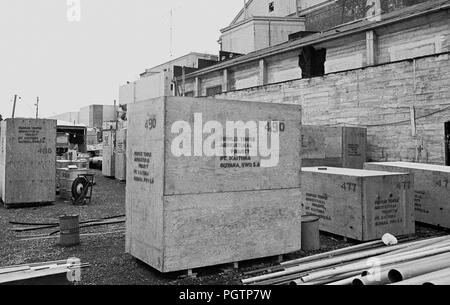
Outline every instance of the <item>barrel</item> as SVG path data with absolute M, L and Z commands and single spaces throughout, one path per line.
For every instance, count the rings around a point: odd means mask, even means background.
M 89 169 L 89 160 L 87 159 L 80 159 L 76 161 L 74 161 L 74 165 L 76 165 L 78 169 Z
M 307 251 L 316 251 L 321 249 L 320 241 L 319 224 L 319 217 L 313 216 L 302 216 L 301 235 L 301 242 L 302 250 Z
M 60 245 L 67 247 L 78 245 L 80 242 L 80 234 L 79 219 L 79 215 L 63 215 L 65 216 L 60 216 L 59 220 L 60 226 Z
M 59 180 L 60 195 L 60 199 L 67 200 L 71 200 L 72 196 L 72 187 L 73 183 L 78 176 L 81 175 L 88 174 L 90 170 L 86 169 L 80 169 L 75 167 L 71 167 L 64 169 L 61 170 Z

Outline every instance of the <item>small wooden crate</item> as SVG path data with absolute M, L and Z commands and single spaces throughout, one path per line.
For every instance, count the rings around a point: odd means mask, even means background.
M 222 100 L 187 98 L 161 98 L 129 105 L 128 118 L 126 209 L 127 218 L 126 229 L 126 251 L 161 272 L 171 272 L 290 253 L 301 249 L 300 192 L 300 142 L 301 106 Z M 267 122 L 269 129 L 261 128 L 260 135 L 269 134 L 268 130 L 279 129 L 280 151 L 278 164 L 272 167 L 262 167 L 264 157 L 251 157 L 245 160 L 233 157 L 207 156 L 201 153 L 194 156 L 196 149 L 202 149 L 195 140 L 177 143 L 181 133 L 187 136 L 201 132 L 208 121 L 225 126 L 226 121 L 257 122 Z M 250 136 L 234 139 L 218 136 L 219 147 L 230 145 L 229 140 L 234 144 L 254 143 Z M 192 149 L 192 156 L 176 156 L 178 146 Z M 200 114 L 202 118 L 199 128 L 195 126 Z M 184 126 L 182 130 L 176 127 Z M 205 134 L 203 140 L 209 137 Z
M 367 131 L 365 128 L 353 127 L 335 127 L 302 125 L 302 167 L 327 166 L 349 168 L 362 169 L 366 161 Z
M 122 129 L 118 131 L 117 132 L 116 137 L 116 141 L 115 164 L 115 178 L 121 181 L 125 181 L 126 179 L 126 155 L 127 133 L 127 129 Z
M 115 153 L 114 155 L 115 147 L 115 134 L 116 134 L 115 130 L 103 130 L 103 144 L 102 167 L 102 175 L 106 177 L 115 177 Z
M 6 206 L 18 206 L 24 204 L 55 202 L 56 168 L 56 120 L 14 119 L 7 119 L 1 122 L 0 169 L 1 192 L 0 196 Z
M 410 173 L 414 175 L 414 193 L 415 213 L 416 221 L 423 223 L 450 228 L 450 167 L 446 166 L 435 165 L 404 162 L 384 162 L 382 163 L 366 163 L 365 168 L 372 170 L 378 170 L 402 172 Z
M 406 235 L 415 233 L 413 197 L 413 176 L 405 173 L 398 173 L 337 168 L 302 168 L 302 205 L 306 215 L 314 215 L 321 218 L 320 223 L 320 230 L 360 241 L 367 241 L 381 238 L 386 232 L 397 236 Z

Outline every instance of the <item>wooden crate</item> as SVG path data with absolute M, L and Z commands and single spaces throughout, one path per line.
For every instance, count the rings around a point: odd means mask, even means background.
M 127 129 L 122 129 L 118 131 L 117 132 L 116 137 L 116 141 L 115 164 L 115 178 L 121 181 L 125 181 L 126 179 L 126 155 L 127 133 Z
M 186 98 L 162 98 L 129 105 L 128 124 L 126 208 L 127 217 L 126 251 L 162 272 L 171 272 L 289 253 L 301 249 L 300 194 L 300 137 L 301 115 L 300 106 L 223 100 Z M 232 160 L 218 156 L 207 157 L 201 154 L 194 156 L 196 140 L 189 144 L 186 137 L 185 146 L 175 144 L 180 132 L 175 128 L 180 123 L 188 135 L 193 135 L 187 128 L 192 127 L 192 132 L 201 134 L 202 127 L 194 127 L 200 114 L 204 124 L 213 120 L 225 127 L 225 121 L 266 121 L 283 130 L 279 133 L 280 145 L 279 163 L 268 168 L 264 157 L 251 157 L 247 160 Z M 193 156 L 175 156 L 171 146 L 191 148 Z M 217 141 L 219 146 L 230 145 L 227 138 L 219 135 Z M 255 145 L 249 134 L 246 144 Z M 262 128 L 260 135 L 269 134 L 266 129 Z M 244 143 L 237 137 L 238 146 Z M 211 135 L 204 135 L 203 140 L 207 139 Z
M 386 232 L 398 236 L 415 233 L 413 197 L 413 176 L 409 174 L 378 171 L 371 171 L 354 169 L 330 168 L 302 168 L 302 207 L 306 215 L 314 215 L 320 217 L 320 226 L 321 230 L 356 240 L 365 241 L 380 239 Z
M 336 127 L 303 125 L 302 128 L 302 167 L 327 166 L 349 168 L 362 169 L 366 161 L 367 139 L 367 131 L 365 128 L 353 127 Z
M 6 206 L 15 206 L 23 204 L 38 203 L 55 202 L 56 169 L 56 120 L 14 119 L 7 119 L 1 122 L 1 133 L 0 164 L 1 198 Z
M 402 172 L 410 173 L 414 175 L 414 193 L 415 213 L 416 221 L 428 224 L 450 228 L 450 167 L 446 166 L 435 165 L 404 162 L 385 162 L 383 163 L 366 163 L 365 168 L 373 170 L 378 170 Z
M 115 130 L 103 130 L 103 144 L 102 167 L 102 172 L 103 176 L 108 177 L 115 177 L 115 156 L 114 152 L 115 148 L 115 134 L 116 134 Z

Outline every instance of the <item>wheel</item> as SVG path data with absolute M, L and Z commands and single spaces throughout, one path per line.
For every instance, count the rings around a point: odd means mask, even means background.
M 79 177 L 74 180 L 71 190 L 72 192 L 72 196 L 74 203 L 80 203 L 84 202 L 87 192 L 89 186 L 89 182 L 86 177 Z

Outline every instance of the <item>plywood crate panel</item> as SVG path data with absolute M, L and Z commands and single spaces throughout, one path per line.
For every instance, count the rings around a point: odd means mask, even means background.
M 381 163 L 366 163 L 365 168 L 373 170 L 378 170 L 402 172 L 410 173 L 414 175 L 414 197 L 416 221 L 428 224 L 450 228 L 450 167 L 445 166 L 405 162 L 383 162 Z
M 127 177 L 126 204 L 127 220 L 126 251 L 162 272 L 176 271 L 288 253 L 299 250 L 301 246 L 300 202 L 300 140 L 301 112 L 299 106 L 205 99 L 183 98 L 160 98 L 130 105 L 128 114 Z M 194 139 L 195 120 L 199 118 L 198 114 L 202 115 L 202 126 L 211 121 L 219 122 L 225 128 L 225 121 L 262 121 L 283 123 L 283 132 L 279 132 L 280 146 L 279 161 L 274 167 L 261 167 L 266 157 L 251 157 L 245 160 L 232 160 L 218 156 L 177 156 L 171 148 L 182 131 L 172 127 L 182 122 L 192 127 L 190 133 Z M 218 136 L 219 146 L 228 145 L 228 140 Z M 194 154 L 195 140 L 188 145 Z M 204 134 L 203 141 L 211 135 Z M 268 130 L 263 129 L 267 136 Z
M 117 131 L 116 138 L 115 164 L 115 178 L 122 181 L 126 180 L 126 151 L 127 137 L 126 139 L 127 133 L 127 129 L 122 129 Z
M 0 165 L 1 197 L 4 203 L 9 206 L 33 203 L 46 203 L 55 201 L 56 169 L 56 120 L 14 119 L 7 119 L 1 122 L 1 132 Z
M 320 217 L 320 227 L 322 231 L 328 232 L 361 241 L 367 241 L 381 238 L 386 232 L 397 236 L 406 235 L 415 233 L 413 198 L 413 176 L 406 173 L 398 173 L 337 168 L 302 168 L 302 206 L 305 215 L 314 215 Z
M 115 156 L 114 152 L 115 136 L 115 130 L 104 130 L 103 133 L 103 144 L 102 167 L 102 172 L 103 176 L 108 177 L 114 177 L 115 173 Z
M 365 128 L 353 127 L 334 127 L 324 126 L 302 125 L 302 163 L 303 167 L 321 166 L 328 166 L 348 168 L 362 169 L 365 161 L 366 163 L 367 131 Z

